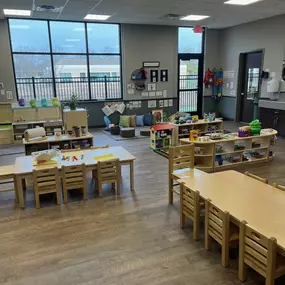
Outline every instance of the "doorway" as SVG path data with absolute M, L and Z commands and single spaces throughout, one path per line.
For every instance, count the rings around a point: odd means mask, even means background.
M 179 109 L 180 112 L 188 112 L 194 115 L 202 116 L 202 107 L 203 85 L 203 60 L 202 55 L 192 54 L 179 54 L 178 57 L 178 87 Z
M 249 52 L 240 54 L 239 71 L 239 78 L 237 110 L 237 121 L 248 123 L 259 117 L 258 110 L 259 112 L 258 103 L 260 96 L 261 78 L 263 59 L 263 51 L 261 50 L 259 51 Z

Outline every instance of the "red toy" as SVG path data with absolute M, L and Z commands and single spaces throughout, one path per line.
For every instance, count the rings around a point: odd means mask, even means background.
M 211 71 L 208 67 L 208 71 L 205 74 L 204 83 L 206 88 L 208 88 L 210 86 L 214 85 L 214 78 L 215 76 L 213 71 Z

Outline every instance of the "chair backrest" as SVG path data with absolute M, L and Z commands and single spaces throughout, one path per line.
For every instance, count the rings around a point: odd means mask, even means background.
M 112 183 L 118 181 L 120 181 L 121 174 L 121 170 L 120 166 L 119 159 L 111 159 L 113 160 L 99 161 L 98 162 L 97 168 L 98 172 L 98 179 L 99 183 Z
M 225 242 L 229 239 L 230 229 L 230 215 L 228 212 L 220 210 L 219 208 L 212 204 L 210 199 L 209 199 L 205 201 L 205 224 L 207 231 L 208 232 L 204 234 L 207 234 L 217 241 L 219 243 L 223 246 L 223 242 Z
M 59 188 L 59 175 L 58 168 L 48 168 L 50 169 L 45 169 L 33 170 L 33 178 L 35 191 L 39 194 L 54 193 L 55 191 L 56 193 Z
M 86 183 L 86 169 L 85 164 L 80 164 L 82 165 L 66 166 L 62 166 L 62 177 L 63 187 L 68 190 L 73 189 L 75 189 L 84 188 L 84 187 Z
M 285 186 L 280 185 L 276 183 L 275 184 L 274 182 L 273 187 L 280 189 L 279 190 L 285 191 Z
M 195 191 L 189 188 L 182 183 L 180 185 L 180 200 L 181 206 L 180 204 L 181 209 L 179 210 L 183 211 L 183 214 L 189 218 L 193 220 L 195 217 L 195 215 L 200 215 L 200 195 L 199 191 Z
M 260 274 L 265 277 L 272 275 L 276 267 L 276 260 L 277 240 L 274 238 L 268 238 L 256 231 L 249 227 L 245 221 L 240 222 L 240 257 L 243 262 L 252 268 Z
M 171 173 L 176 170 L 180 169 L 189 168 L 194 168 L 194 144 L 186 144 L 188 145 L 183 145 L 169 148 L 169 172 Z
M 268 184 L 268 179 L 263 178 L 253 174 L 247 171 L 244 173 L 247 177 L 248 176 L 261 182 Z
M 99 149 L 103 149 L 111 147 L 109 145 L 105 145 L 103 146 L 92 146 L 90 149 L 94 150 Z

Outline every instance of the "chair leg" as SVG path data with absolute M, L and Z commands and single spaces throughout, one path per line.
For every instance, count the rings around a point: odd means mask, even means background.
M 242 282 L 246 281 L 247 277 L 247 266 L 241 258 L 239 258 L 238 276 L 239 280 Z
M 173 180 L 170 176 L 169 179 L 169 204 L 173 204 Z
M 115 190 L 116 186 L 115 185 L 117 184 L 113 183 L 112 184 L 112 189 Z
M 117 181 L 116 186 L 117 184 L 117 195 L 120 195 L 120 187 L 121 189 L 120 181 Z
M 99 197 L 102 198 L 102 183 L 98 183 Z
M 57 205 L 60 205 L 61 204 L 60 191 L 57 191 L 56 193 Z
M 222 266 L 227 267 L 229 266 L 229 244 L 228 242 L 223 245 L 222 246 Z
M 87 198 L 87 191 L 86 184 L 83 188 L 83 199 L 86 200 Z
M 198 217 L 194 215 L 193 226 L 193 239 L 196 241 L 200 240 L 199 239 L 199 233 L 200 225 L 200 221 L 199 217 Z
M 208 252 L 209 251 L 212 249 L 212 239 L 205 231 L 205 248 Z
M 36 205 L 36 209 L 39 209 L 40 207 L 40 202 L 38 193 L 35 193 L 35 199 Z
M 67 190 L 65 187 L 63 190 L 63 194 L 64 204 L 67 204 L 68 202 L 68 195 Z

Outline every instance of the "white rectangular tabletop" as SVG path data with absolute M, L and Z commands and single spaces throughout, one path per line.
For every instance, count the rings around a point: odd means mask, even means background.
M 179 180 L 180 183 L 184 182 L 186 186 L 196 191 L 199 191 L 202 198 L 207 199 L 211 199 L 212 203 L 222 210 L 230 213 L 232 217 L 239 221 L 247 221 L 250 226 L 264 235 L 268 237 L 275 237 L 279 246 L 285 252 L 285 192 L 240 173 L 235 171 L 230 170 L 209 175 L 197 176 L 193 177 L 190 179 L 183 179 Z
M 119 147 L 113 147 L 101 149 L 93 150 L 92 149 L 88 150 L 82 150 L 84 156 L 82 160 L 80 159 L 77 161 L 72 162 L 64 161 L 59 158 L 57 164 L 53 164 L 38 166 L 33 166 L 33 156 L 25 156 L 16 158 L 15 166 L 14 171 L 15 174 L 27 174 L 32 173 L 33 169 L 38 169 L 56 167 L 56 166 L 60 169 L 62 165 L 75 165 L 79 164 L 84 163 L 88 166 L 96 165 L 98 161 L 94 160 L 94 156 L 95 157 L 112 154 L 119 159 L 121 163 L 135 160 L 135 157 L 122 147 L 118 146 Z

